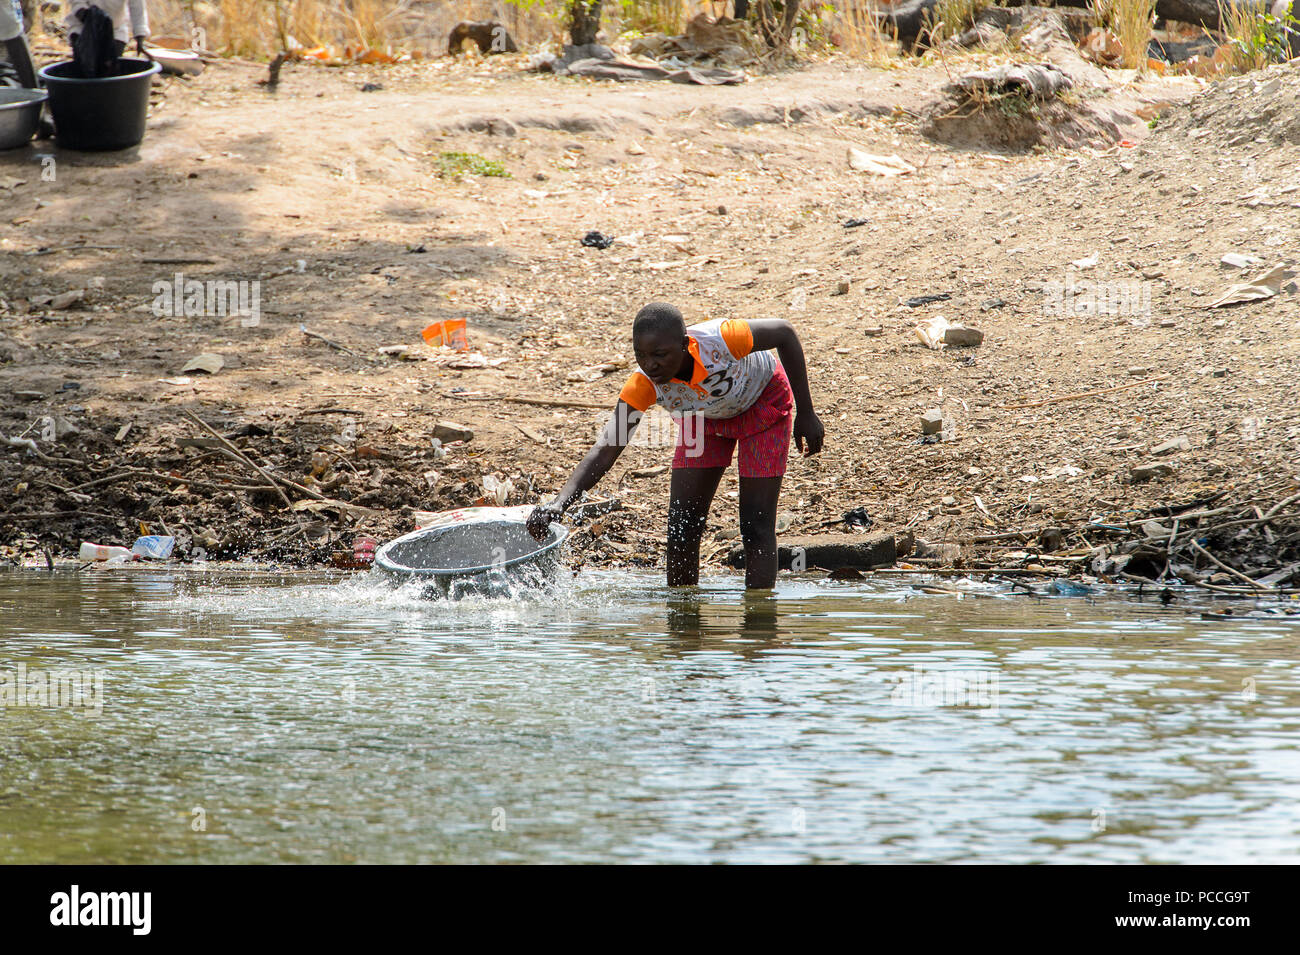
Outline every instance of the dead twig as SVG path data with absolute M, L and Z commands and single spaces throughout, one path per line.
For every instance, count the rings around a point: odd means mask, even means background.
M 597 410 L 611 410 L 611 405 L 555 399 L 545 399 L 495 395 L 481 396 L 460 395 L 453 393 L 445 393 L 446 397 L 472 401 L 501 401 L 539 406 L 556 407 L 583 408 Z
M 310 541 L 296 512 L 292 511 L 292 504 L 274 476 L 253 462 L 239 451 L 235 446 L 216 431 L 192 413 L 183 409 L 184 414 L 218 440 L 230 456 L 253 469 L 274 486 L 275 490 L 291 513 L 304 540 L 310 545 Z
M 309 330 L 306 325 L 300 323 L 300 332 L 310 338 L 316 339 L 321 341 L 330 347 L 356 357 L 363 357 L 351 349 L 316 332 Z
M 1261 590 L 1270 590 L 1274 589 L 1260 584 L 1220 560 L 1204 548 L 1193 539 L 1187 541 L 1192 548 L 1203 555 L 1216 565 L 1226 572 L 1242 580 L 1251 586 Z

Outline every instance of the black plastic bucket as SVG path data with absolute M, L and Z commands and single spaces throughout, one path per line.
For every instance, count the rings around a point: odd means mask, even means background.
M 62 148 L 85 151 L 99 151 L 125 149 L 139 144 L 144 136 L 152 77 L 162 69 L 155 61 L 121 57 L 118 61 L 119 74 L 109 77 L 81 78 L 74 61 L 62 61 L 42 68 L 38 74 L 49 95 L 49 106 L 54 120 L 56 144 Z

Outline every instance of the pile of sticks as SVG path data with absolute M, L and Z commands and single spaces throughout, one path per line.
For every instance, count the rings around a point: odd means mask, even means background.
M 1186 507 L 1154 507 L 1145 514 L 1118 522 L 1098 518 L 1078 528 L 1094 545 L 1087 555 L 1088 569 L 1101 576 L 1156 583 L 1179 581 L 1226 593 L 1277 595 L 1300 592 L 1300 495 L 1293 486 L 1287 493 L 1265 498 L 1255 497 L 1213 507 L 1203 501 Z

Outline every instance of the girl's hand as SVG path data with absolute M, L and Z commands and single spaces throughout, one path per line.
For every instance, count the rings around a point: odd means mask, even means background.
M 793 434 L 796 445 L 800 452 L 805 456 L 816 454 L 820 452 L 823 446 L 825 431 L 824 427 L 817 415 L 812 411 L 796 413 L 793 428 Z
M 544 541 L 549 531 L 550 524 L 559 522 L 562 518 L 564 512 L 553 503 L 537 506 L 530 514 L 526 522 L 526 526 L 530 534 L 539 541 Z

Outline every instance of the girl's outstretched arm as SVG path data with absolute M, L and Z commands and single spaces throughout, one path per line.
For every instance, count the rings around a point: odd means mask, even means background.
M 539 540 L 543 539 L 551 522 L 560 520 L 567 508 L 583 493 L 596 485 L 613 465 L 629 442 L 642 414 L 620 399 L 596 443 L 574 470 L 573 474 L 551 502 L 537 507 L 529 516 L 527 523 L 528 530 Z
M 799 451 L 806 456 L 819 453 L 823 446 L 825 430 L 813 407 L 803 350 L 795 329 L 788 321 L 781 319 L 763 319 L 748 322 L 753 338 L 753 351 L 776 349 L 790 384 L 796 405 L 796 414 L 793 427 L 793 436 Z

